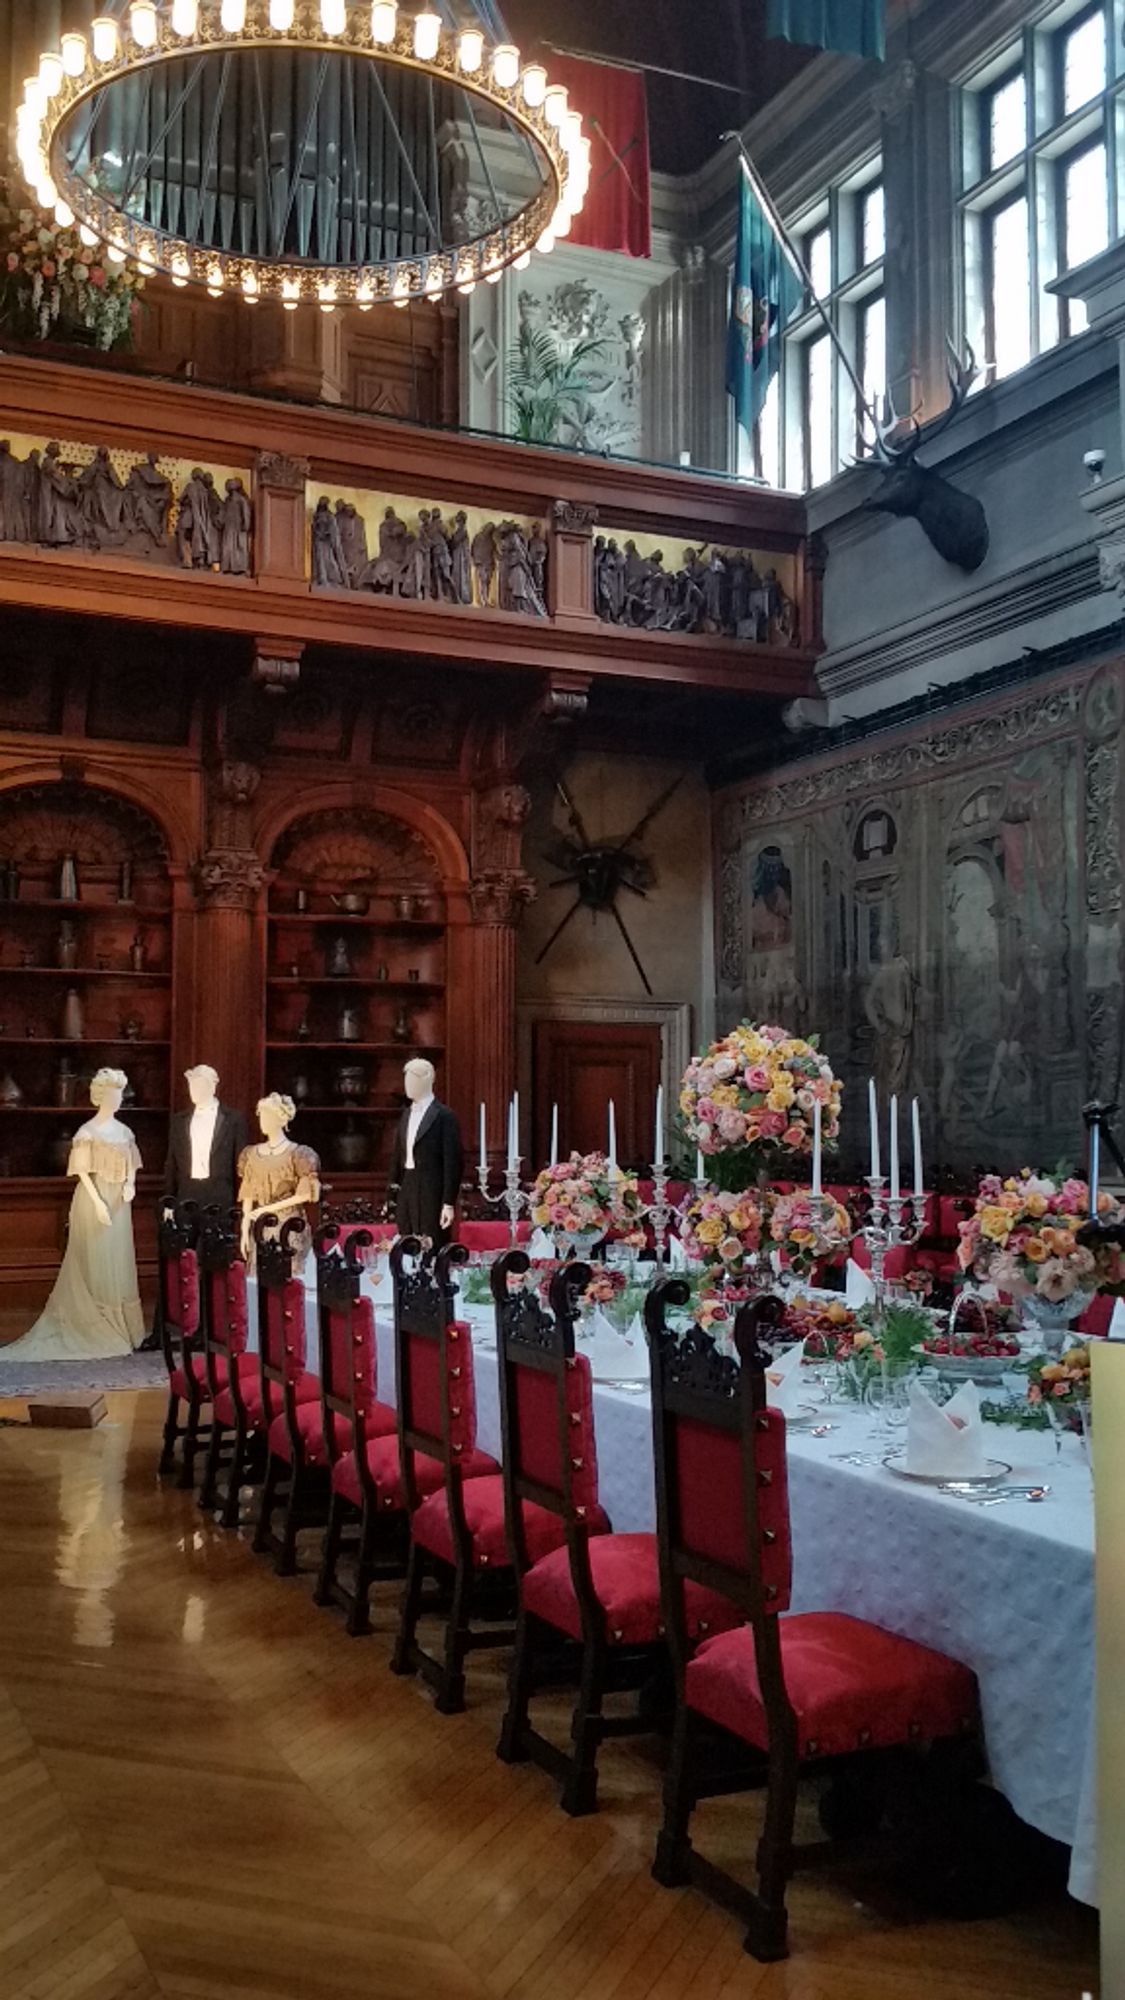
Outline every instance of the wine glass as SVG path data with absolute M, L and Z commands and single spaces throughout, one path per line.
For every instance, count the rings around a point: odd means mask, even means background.
M 1053 1433 L 1057 1460 L 1061 1457 L 1063 1440 L 1073 1429 L 1074 1405 L 1068 1400 L 1056 1399 L 1048 1395 L 1045 1399 L 1049 1422 Z

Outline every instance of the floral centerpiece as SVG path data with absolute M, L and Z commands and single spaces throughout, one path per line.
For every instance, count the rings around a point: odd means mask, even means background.
M 1088 1413 L 1091 1391 L 1091 1361 L 1089 1344 L 1073 1346 L 1061 1355 L 1040 1354 L 1028 1363 L 1028 1404 L 1037 1409 L 1052 1405 L 1056 1421 L 1061 1407 L 1069 1419 L 1071 1428 L 1080 1432 Z
M 813 1197 L 806 1189 L 773 1198 L 769 1218 L 769 1236 L 779 1251 L 783 1262 L 794 1273 L 807 1276 L 816 1262 L 845 1250 L 852 1234 L 851 1221 L 847 1209 L 827 1195 Z
M 1076 1177 L 1060 1181 L 1026 1169 L 1007 1180 L 991 1174 L 981 1180 L 973 1214 L 959 1224 L 958 1261 L 962 1270 L 988 1280 L 999 1289 L 1024 1302 L 1026 1315 L 1035 1323 L 1062 1328 L 1085 1309 L 1102 1282 L 1112 1280 L 1120 1258 L 1116 1247 L 1096 1253 L 1078 1241 L 1078 1233 L 1088 1218 L 1088 1187 Z M 1114 1214 L 1116 1204 L 1104 1193 L 1098 1199 L 1099 1216 Z
M 531 1219 L 536 1226 L 552 1233 L 561 1252 L 572 1247 L 589 1249 L 612 1230 L 633 1247 L 640 1247 L 644 1240 L 642 1207 L 636 1178 L 611 1165 L 604 1153 L 593 1153 L 583 1156 L 573 1152 L 569 1159 L 544 1169 L 537 1178 L 532 1193 Z
M 679 1235 L 684 1251 L 690 1260 L 714 1268 L 741 1271 L 757 1254 L 761 1246 L 763 1231 L 763 1212 L 758 1199 L 750 1192 L 738 1193 L 708 1189 L 687 1197 L 679 1209 Z
M 712 1166 L 714 1179 L 730 1187 L 750 1185 L 760 1170 L 787 1154 L 812 1156 L 815 1104 L 821 1104 L 821 1143 L 833 1146 L 839 1133 L 841 1087 L 814 1037 L 804 1041 L 779 1026 L 742 1023 L 689 1064 L 682 1081 L 680 1100 L 685 1136 Z
M 4 182 L 0 180 L 0 326 L 11 335 L 40 340 L 78 335 L 106 351 L 128 345 L 145 280 L 132 260 L 113 266 L 83 244 L 76 228 L 45 224 L 32 209 L 15 205 Z

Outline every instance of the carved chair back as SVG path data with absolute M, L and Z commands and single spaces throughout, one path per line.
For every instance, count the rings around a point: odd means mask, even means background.
M 694 1324 L 680 1334 L 666 1323 L 667 1308 L 687 1305 L 691 1290 L 681 1277 L 659 1281 L 646 1300 L 645 1319 L 650 1351 L 658 1535 L 664 1620 L 679 1686 L 691 1651 L 683 1587 L 690 1580 L 730 1598 L 753 1628 L 760 1685 L 771 1725 L 785 1726 L 791 1717 L 781 1666 L 778 1615 L 789 1607 L 791 1588 L 791 1551 L 784 1416 L 767 1405 L 765 1371 L 771 1357 L 766 1343 L 784 1315 L 782 1300 L 765 1296 L 741 1307 L 734 1328 L 735 1356 L 722 1352 L 711 1335 Z
M 438 1461 L 442 1467 L 454 1549 L 457 1559 L 469 1560 L 470 1540 L 464 1518 L 462 1468 L 474 1452 L 476 1440 L 475 1385 L 471 1336 L 468 1324 L 455 1318 L 454 1267 L 466 1265 L 469 1253 L 460 1243 L 426 1255 L 420 1238 L 405 1237 L 390 1252 L 394 1299 L 398 1426 L 401 1472 L 408 1510 L 412 1513 L 421 1500 L 416 1471 L 416 1453 Z
M 376 1397 L 377 1355 L 372 1301 L 360 1295 L 364 1258 L 374 1241 L 372 1231 L 364 1227 L 332 1225 L 319 1231 L 315 1240 L 321 1392 L 324 1442 L 329 1468 L 349 1449 L 354 1453 L 362 1481 L 366 1476 L 367 1415 Z
M 301 1464 L 301 1442 L 296 1419 L 296 1383 L 306 1368 L 305 1288 L 302 1279 L 293 1275 L 293 1263 L 297 1242 L 305 1230 L 304 1217 L 291 1216 L 281 1220 L 273 1214 L 264 1214 L 254 1222 L 258 1311 L 260 1384 L 263 1421 L 268 1431 L 271 1415 L 284 1414 L 293 1465 Z
M 237 1363 L 248 1344 L 248 1312 L 245 1264 L 239 1249 L 240 1211 L 236 1208 L 225 1212 L 215 1204 L 202 1211 L 197 1248 L 200 1290 L 200 1318 L 208 1382 L 212 1398 L 228 1386 L 236 1411 L 244 1424 L 246 1413 Z
M 586 1631 L 599 1631 L 603 1615 L 590 1576 L 588 1541 L 599 1510 L 591 1373 L 588 1356 L 575 1354 L 574 1329 L 579 1300 L 590 1280 L 590 1266 L 574 1260 L 556 1270 L 549 1284 L 549 1311 L 522 1281 L 531 1266 L 527 1252 L 515 1249 L 494 1263 L 491 1280 L 496 1315 L 500 1386 L 506 1531 L 514 1569 L 521 1577 L 530 1566 L 523 1504 L 541 1506 L 564 1521 L 573 1584 Z
M 199 1278 L 196 1247 L 199 1231 L 199 1209 L 193 1201 L 177 1205 L 171 1216 L 161 1218 L 158 1225 L 158 1262 L 161 1310 L 160 1319 L 161 1338 L 165 1362 L 170 1375 L 181 1362 L 188 1368 L 191 1351 L 201 1352 Z

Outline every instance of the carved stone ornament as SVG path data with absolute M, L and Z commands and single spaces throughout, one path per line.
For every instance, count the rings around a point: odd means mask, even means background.
M 469 891 L 472 919 L 475 924 L 512 927 L 518 923 L 524 909 L 536 896 L 536 886 L 532 878 L 518 870 L 494 870 L 478 875 L 470 884 Z
M 256 764 L 244 759 L 226 759 L 219 766 L 217 777 L 217 788 L 219 795 L 224 802 L 233 805 L 246 805 L 254 798 L 261 780 L 261 770 Z
M 279 657 L 258 653 L 253 663 L 251 675 L 253 682 L 267 693 L 274 695 L 283 695 L 298 685 L 300 677 L 301 658 Z
M 598 521 L 598 510 L 596 505 L 559 499 L 552 504 L 552 518 L 557 531 L 577 535 L 589 535 Z
M 795 645 L 800 641 L 796 607 L 772 566 L 760 572 L 750 552 L 686 547 L 679 567 L 666 567 L 662 549 L 645 556 L 630 537 L 619 543 L 617 536 L 598 534 L 592 545 L 594 611 L 603 622 L 635 629 L 728 636 L 763 644 Z
M 200 899 L 206 906 L 214 908 L 249 909 L 253 906 L 265 883 L 266 871 L 257 854 L 250 849 L 211 849 L 201 858 L 196 871 Z
M 283 491 L 302 492 L 311 470 L 309 459 L 270 451 L 264 451 L 258 454 L 256 465 L 256 476 L 259 484 Z
M 1098 549 L 1100 587 L 1106 591 L 1115 591 L 1125 605 L 1125 539 L 1101 542 Z
M 907 57 L 888 68 L 886 74 L 872 94 L 872 100 L 880 116 L 892 125 L 899 123 L 912 108 L 917 87 L 919 71 L 916 64 Z

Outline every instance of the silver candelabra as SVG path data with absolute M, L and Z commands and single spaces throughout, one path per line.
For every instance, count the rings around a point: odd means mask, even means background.
M 926 1198 L 924 1194 L 885 1194 L 886 1181 L 882 1175 L 868 1176 L 867 1183 L 871 1198 L 871 1207 L 867 1220 L 858 1232 L 867 1246 L 871 1261 L 871 1275 L 877 1313 L 881 1316 L 885 1306 L 888 1288 L 885 1270 L 886 1256 L 889 1249 L 911 1246 L 920 1239 L 924 1227 Z
M 511 1247 L 516 1247 L 518 1238 L 518 1225 L 522 1214 L 530 1211 L 533 1198 L 531 1192 L 523 1189 L 520 1183 L 520 1169 L 521 1161 L 517 1158 L 515 1162 L 506 1166 L 504 1172 L 504 1186 L 502 1192 L 494 1196 L 489 1191 L 489 1167 L 478 1164 L 477 1175 L 479 1190 L 484 1200 L 490 1207 L 506 1209 L 508 1215 Z

